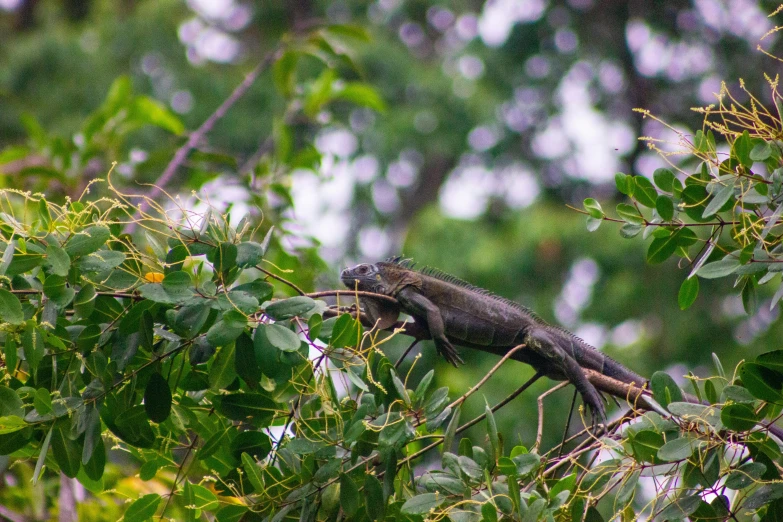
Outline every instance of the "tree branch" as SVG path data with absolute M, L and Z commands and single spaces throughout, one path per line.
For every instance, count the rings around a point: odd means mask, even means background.
M 142 213 L 149 207 L 148 200 L 153 200 L 161 195 L 189 154 L 198 144 L 202 139 L 241 97 L 245 94 L 260 75 L 264 71 L 278 58 L 281 48 L 278 46 L 268 53 L 223 102 L 202 124 L 197 130 L 191 133 L 186 143 L 179 148 L 163 172 L 152 185 L 151 189 L 142 200 L 136 212 L 135 219 L 126 226 L 126 233 L 132 233 L 136 225 L 135 220 L 141 217 Z

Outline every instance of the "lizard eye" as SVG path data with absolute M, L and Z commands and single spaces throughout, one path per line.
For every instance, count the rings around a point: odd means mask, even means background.
M 380 281 L 382 278 L 380 274 L 376 274 L 375 279 L 378 281 Z

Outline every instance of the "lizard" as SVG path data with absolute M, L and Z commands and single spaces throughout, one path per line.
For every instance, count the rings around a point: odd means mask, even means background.
M 530 365 L 540 373 L 556 380 L 568 380 L 574 385 L 593 414 L 605 422 L 606 414 L 602 396 L 585 375 L 583 368 L 588 368 L 614 379 L 641 387 L 647 380 L 600 352 L 578 337 L 564 329 L 547 323 L 531 310 L 515 302 L 433 268 L 416 269 L 412 260 L 395 257 L 382 262 L 360 264 L 342 271 L 341 280 L 348 288 L 380 294 L 395 298 L 399 304 L 398 310 L 393 310 L 394 320 L 401 311 L 425 326 L 439 353 L 449 362 L 456 366 L 463 361 L 454 345 L 478 349 L 502 356 L 516 346 L 524 344 L 525 348 L 518 350 L 514 358 Z M 384 312 L 388 318 L 388 307 Z

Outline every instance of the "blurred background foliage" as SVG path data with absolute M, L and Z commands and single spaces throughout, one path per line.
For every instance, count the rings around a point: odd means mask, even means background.
M 188 207 L 193 189 L 218 207 L 231 210 L 234 223 L 246 214 L 265 229 L 278 227 L 271 259 L 305 290 L 336 287 L 339 267 L 401 253 L 528 305 L 546 319 L 563 325 L 642 374 L 665 369 L 677 379 L 689 371 L 706 374 L 712 351 L 728 366 L 779 346 L 782 331 L 777 309 L 762 305 L 749 317 L 728 280 L 703 282 L 697 302 L 684 313 L 677 308 L 677 290 L 686 273 L 672 262 L 654 266 L 645 265 L 645 240 L 622 241 L 616 228 L 606 226 L 588 234 L 583 216 L 567 208 L 590 195 L 606 203 L 624 200 L 614 187 L 616 171 L 650 176 L 667 162 L 638 138 L 677 140 L 668 128 L 633 111 L 642 107 L 689 135 L 702 128 L 702 116 L 690 108 L 712 104 L 723 80 L 742 103 L 739 78 L 764 102 L 772 102 L 763 74 L 776 71 L 779 63 L 758 50 L 779 51 L 773 2 L 746 0 L 570 1 L 518 0 L 436 2 L 391 0 L 142 1 L 0 0 L 0 185 L 45 193 L 53 202 L 78 197 L 93 177 L 105 177 L 113 160 L 118 162 L 113 181 L 131 193 L 156 180 L 180 145 L 219 106 L 265 54 L 282 44 L 289 55 L 262 76 L 202 141 L 166 189 Z M 490 355 L 465 353 L 466 367 L 450 369 L 426 343 L 416 374 L 438 366 L 437 380 L 460 394 L 496 362 Z M 529 440 L 534 436 L 535 397 L 552 384 L 540 382 L 497 419 L 506 438 Z M 533 372 L 510 365 L 495 377 L 496 401 Z M 568 391 L 549 399 L 548 411 L 563 411 L 571 399 Z M 550 442 L 558 438 L 562 419 L 552 415 L 546 429 Z M 483 410 L 483 398 L 466 405 L 470 417 Z M 392 359 L 405 348 L 402 338 L 389 348 Z

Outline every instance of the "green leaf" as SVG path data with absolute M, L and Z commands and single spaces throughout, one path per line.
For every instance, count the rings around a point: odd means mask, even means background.
M 647 462 L 656 464 L 661 463 L 657 457 L 659 449 L 664 445 L 664 440 L 662 434 L 652 430 L 642 430 L 635 434 L 630 440 L 634 456 L 638 462 Z
M 51 214 L 49 210 L 48 204 L 42 196 L 38 203 L 38 210 L 41 221 L 42 227 L 44 230 L 49 231 L 52 223 Z
M 18 416 L 14 415 L 0 417 L 0 434 L 6 434 L 15 432 L 24 429 L 30 425 L 22 418 Z
M 24 417 L 25 413 L 24 404 L 16 391 L 6 386 L 0 386 L 0 415 L 5 416 L 11 416 Z
M 641 474 L 641 470 L 637 470 L 631 474 L 626 476 L 616 496 L 614 507 L 616 511 L 621 511 L 624 507 L 628 507 L 634 496 L 637 487 L 639 483 L 639 478 Z
M 61 276 L 52 274 L 45 278 L 43 289 L 45 295 L 57 305 L 62 308 L 66 307 L 73 299 L 75 295 L 75 291 L 67 285 L 66 279 Z
M 53 431 L 51 443 L 54 458 L 63 474 L 71 478 L 75 478 L 81 466 L 81 457 L 83 448 L 75 441 L 70 440 L 64 430 L 55 428 Z
M 637 208 L 632 205 L 621 203 L 617 205 L 616 210 L 619 217 L 628 223 L 634 225 L 642 225 L 644 222 L 644 218 L 637 209 Z
M 749 510 L 754 510 L 771 503 L 774 500 L 783 498 L 783 484 L 779 483 L 772 483 L 770 484 L 765 484 L 757 489 L 748 497 L 743 505 L 743 508 Z M 768 522 L 767 521 L 765 516 L 764 522 Z
M 261 493 L 265 491 L 265 489 L 261 472 L 255 460 L 244 452 L 241 457 L 243 468 L 251 484 L 257 493 Z
M 690 515 L 698 508 L 701 501 L 701 496 L 697 494 L 687 496 L 683 496 L 678 498 L 673 502 L 668 505 L 657 515 L 656 519 L 665 520 L 680 520 Z
M 340 505 L 346 517 L 351 517 L 355 515 L 362 503 L 359 490 L 354 481 L 347 474 L 341 474 L 340 479 Z
M 43 339 L 43 332 L 31 322 L 28 322 L 22 335 L 22 342 L 25 358 L 32 371 L 36 371 L 46 352 Z
M 622 173 L 615 173 L 615 183 L 618 191 L 625 195 L 629 196 L 633 196 L 633 190 L 634 186 L 633 177 L 629 175 Z
M 497 426 L 494 415 L 489 405 L 485 399 L 485 410 L 487 431 L 489 438 L 493 454 L 492 457 L 492 461 L 495 462 L 502 456 L 502 449 L 500 445 L 500 441 Z
M 254 242 L 248 241 L 237 244 L 236 264 L 241 268 L 246 268 L 255 266 L 262 261 L 266 249 L 261 244 Z
M 516 473 L 520 476 L 524 476 L 537 470 L 541 464 L 541 457 L 534 453 L 524 453 L 512 457 L 512 460 L 516 466 Z
M 586 198 L 583 203 L 585 209 L 590 216 L 597 219 L 600 219 L 604 217 L 604 213 L 599 203 L 595 199 L 591 198 Z
M 243 332 L 236 341 L 235 346 L 235 371 L 247 384 L 249 388 L 254 389 L 258 386 L 262 374 L 256 359 L 253 341 L 249 335 Z
M 304 316 L 316 307 L 316 303 L 312 298 L 305 296 L 298 296 L 274 302 L 270 304 L 265 308 L 264 312 L 274 320 L 279 321 L 291 318 L 297 316 Z
M 97 293 L 92 283 L 87 283 L 77 292 L 73 302 L 74 311 L 78 314 L 79 317 L 84 319 L 90 316 L 94 310 Z
M 783 401 L 783 393 L 780 392 L 783 387 L 783 376 L 782 374 L 759 364 L 751 362 L 746 362 L 742 364 L 739 372 L 744 386 L 754 397 L 770 402 L 779 402 Z
M 213 400 L 217 411 L 230 419 L 239 421 L 250 420 L 257 426 L 267 426 L 277 411 L 276 403 L 266 394 L 258 393 L 233 393 L 226 395 L 218 396 Z
M 71 259 L 67 252 L 63 249 L 55 245 L 49 245 L 46 250 L 46 257 L 47 263 L 50 268 L 50 272 L 63 277 L 67 276 L 71 265 Z
M 421 380 L 417 386 L 414 395 L 419 403 L 423 400 L 426 393 L 431 383 L 434 376 L 434 370 L 430 370 Z
M 110 239 L 111 235 L 109 228 L 101 225 L 96 225 L 89 227 L 82 231 L 78 232 L 72 236 L 64 246 L 64 249 L 71 258 L 86 255 L 96 251 Z
M 710 201 L 702 214 L 702 218 L 709 218 L 718 212 L 734 195 L 734 183 L 727 183 L 726 185 L 722 186 L 713 193 Z
M 332 330 L 330 341 L 331 345 L 336 348 L 341 348 L 347 346 L 354 346 L 358 343 L 361 332 L 361 324 L 349 314 L 342 314 L 337 319 Z
M 685 402 L 672 402 L 666 407 L 672 414 L 682 418 L 687 421 L 695 423 L 706 424 L 713 428 L 720 426 L 720 410 L 710 405 L 697 404 Z
M 145 410 L 149 419 L 153 422 L 160 423 L 166 420 L 169 416 L 171 412 L 172 400 L 172 394 L 167 381 L 160 373 L 156 372 L 151 375 L 146 387 L 144 395 L 144 402 Z
M 24 323 L 24 316 L 20 301 L 14 294 L 4 289 L 0 289 L 0 321 L 14 325 L 18 325 Z
M 642 225 L 638 225 L 626 223 L 620 228 L 620 234 L 623 238 L 628 239 L 632 238 L 639 234 L 643 229 Z
M 586 227 L 589 232 L 593 232 L 597 230 L 603 222 L 603 219 L 595 218 L 589 215 L 586 220 Z
M 45 388 L 40 388 L 35 391 L 34 397 L 34 406 L 37 412 L 42 415 L 46 415 L 52 411 L 52 400 L 50 392 Z
M 766 472 L 767 468 L 764 464 L 757 462 L 748 462 L 738 468 L 730 473 L 726 480 L 725 485 L 728 489 L 739 490 L 749 486 L 761 480 L 761 476 Z
M 736 271 L 741 266 L 739 260 L 735 257 L 731 255 L 728 255 L 720 260 L 708 263 L 702 266 L 695 274 L 706 279 L 712 279 L 724 277 L 729 275 Z
M 576 484 L 576 479 L 577 477 L 575 472 L 568 475 L 563 477 L 554 484 L 549 491 L 548 496 L 550 499 L 554 499 L 557 495 L 563 491 L 573 492 Z
M 49 448 L 54 429 L 52 426 L 49 430 L 42 444 L 34 470 L 32 480 L 33 485 L 36 485 L 40 479 L 43 467 Z
M 647 259 L 648 263 L 653 264 L 661 263 L 670 257 L 676 251 L 678 247 L 685 247 L 690 245 L 697 238 L 691 229 L 686 227 L 682 227 L 677 229 L 668 236 L 660 238 L 656 237 L 651 243 L 647 253 Z
M 772 148 L 768 142 L 763 142 L 755 145 L 751 150 L 749 154 L 749 158 L 755 162 L 762 162 L 768 159 L 772 154 Z
M 232 383 L 237 376 L 235 369 L 235 343 L 230 343 L 221 347 L 215 358 L 209 371 L 209 380 L 210 388 L 214 390 L 224 389 Z
M 498 522 L 497 509 L 492 502 L 489 501 L 481 505 L 481 509 L 482 517 L 481 522 Z
M 213 511 L 219 507 L 217 496 L 211 491 L 205 487 L 198 484 L 191 484 L 190 485 L 193 500 L 193 504 L 198 509 L 208 511 Z
M 674 215 L 674 204 L 670 196 L 664 195 L 659 195 L 656 200 L 655 208 L 662 219 L 667 222 L 672 220 Z
M 301 341 L 296 333 L 281 325 L 277 324 L 268 324 L 263 326 L 266 337 L 269 343 L 276 348 L 284 352 L 294 352 L 299 350 L 301 345 Z
M 129 108 L 128 120 L 133 123 L 154 125 L 177 135 L 181 135 L 185 129 L 183 122 L 172 112 L 168 110 L 165 106 L 155 99 L 145 96 L 138 96 L 133 101 Z
M 207 257 L 213 264 L 215 271 L 224 274 L 236 266 L 238 251 L 237 246 L 232 243 L 227 242 L 223 242 L 216 248 L 210 251 Z
M 721 412 L 721 422 L 728 428 L 735 431 L 748 431 L 757 424 L 759 420 L 753 409 L 749 405 L 742 403 L 730 404 L 724 407 Z
M 119 251 L 105 250 L 99 250 L 90 254 L 83 256 L 77 261 L 77 265 L 82 272 L 93 273 L 100 273 L 108 271 L 121 265 L 125 260 L 125 254 Z
M 774 350 L 776 351 L 767 352 L 760 355 L 756 358 L 755 362 L 770 369 L 783 373 L 783 350 Z
M 162 499 L 160 495 L 152 493 L 153 494 L 148 494 L 136 500 L 129 506 L 124 515 L 124 520 L 128 522 L 135 521 L 141 521 L 149 519 L 153 517 Z
M 684 460 L 690 458 L 697 446 L 694 440 L 686 436 L 681 436 L 681 437 L 668 441 L 658 449 L 657 455 L 660 460 L 667 462 L 672 462 Z
M 196 304 L 183 306 L 175 313 L 173 323 L 170 323 L 176 333 L 187 339 L 191 339 L 197 335 L 205 324 L 209 317 L 211 312 L 210 303 L 205 300 Z
M 409 498 L 401 507 L 401 513 L 408 515 L 425 515 L 439 506 L 445 499 L 445 497 L 436 493 L 426 493 Z
M 259 304 L 269 299 L 273 293 L 273 286 L 270 284 L 259 279 L 234 287 L 230 293 L 237 292 L 242 292 L 255 298 Z
M 273 77 L 275 85 L 281 95 L 288 97 L 292 94 L 295 86 L 295 71 L 300 55 L 299 51 L 291 50 L 286 50 L 273 65 Z
M 684 310 L 690 307 L 698 296 L 699 288 L 699 283 L 697 277 L 684 280 L 679 290 L 678 297 L 678 303 L 681 310 Z
M 667 192 L 672 192 L 675 177 L 671 170 L 664 168 L 660 168 L 655 170 L 653 174 L 653 178 L 655 183 L 662 191 Z
M 704 383 L 705 396 L 707 400 L 710 404 L 715 404 L 718 402 L 718 398 L 717 391 L 712 379 L 707 379 Z
M 364 502 L 367 514 L 372 521 L 383 521 L 386 509 L 386 502 L 384 498 L 382 486 L 379 480 L 373 475 L 368 473 L 365 477 L 364 486 Z
M 335 91 L 332 96 L 336 99 L 340 99 L 348 101 L 361 106 L 367 107 L 381 113 L 386 112 L 386 104 L 375 88 L 370 84 L 359 82 L 349 82 L 340 90 Z
M 753 161 L 750 157 L 750 152 L 752 148 L 752 144 L 751 139 L 747 130 L 745 130 L 741 136 L 737 137 L 732 145 L 732 155 L 738 160 L 740 164 L 748 168 L 752 167 Z
M 390 368 L 390 374 L 395 389 L 400 398 L 401 398 L 407 407 L 411 407 L 411 400 L 403 382 L 399 378 L 393 368 Z
M 741 292 L 741 296 L 744 309 L 748 315 L 752 315 L 757 311 L 758 305 L 758 298 L 755 280 L 749 277 L 745 277 L 746 280 Z
M 270 438 L 267 434 L 260 431 L 250 430 L 239 432 L 231 442 L 230 450 L 232 455 L 238 460 L 241 459 L 241 454 L 246 454 L 256 459 L 264 459 L 270 453 L 272 446 Z
M 207 330 L 206 339 L 210 344 L 217 347 L 221 346 L 225 346 L 231 343 L 235 340 L 244 332 L 247 325 L 247 318 L 240 312 L 232 310 L 225 313 L 222 318 Z
M 216 522 L 240 522 L 245 515 L 249 512 L 249 508 L 242 505 L 234 505 L 231 504 L 222 506 L 215 514 L 215 518 Z
M 643 176 L 634 176 L 635 189 L 634 190 L 634 199 L 642 205 L 651 208 L 655 208 L 655 204 L 658 194 L 656 190 L 650 181 L 650 180 Z

